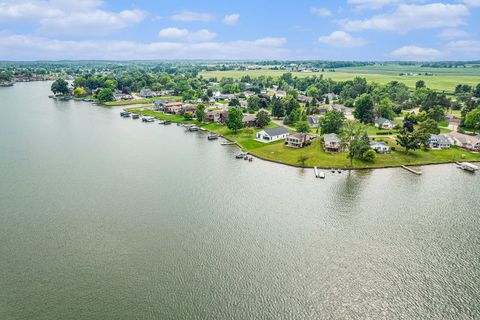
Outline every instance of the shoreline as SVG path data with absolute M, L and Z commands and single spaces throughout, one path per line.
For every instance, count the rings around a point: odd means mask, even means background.
M 279 160 L 270 159 L 259 154 L 252 150 L 247 150 L 236 141 L 218 132 L 208 128 L 209 123 L 199 123 L 195 120 L 183 120 L 167 119 L 173 123 L 187 124 L 185 123 L 195 124 L 203 128 L 208 132 L 217 134 L 224 139 L 231 142 L 243 152 L 253 156 L 261 160 L 288 166 L 295 168 L 311 169 L 315 167 L 320 169 L 327 170 L 334 168 L 343 170 L 354 171 L 378 169 L 402 168 L 402 166 L 415 167 L 419 167 L 436 165 L 453 164 L 457 162 L 462 162 L 463 158 L 456 161 L 449 161 L 429 162 L 414 164 L 403 163 L 390 165 L 382 165 L 367 167 L 354 167 L 334 165 L 329 166 L 321 165 L 309 165 L 303 166 L 298 164 L 290 163 Z M 139 110 L 134 107 L 130 108 L 123 108 L 123 110 L 133 112 L 139 112 L 140 115 L 142 111 L 152 111 L 150 110 Z M 480 159 L 467 159 L 466 162 L 479 163 Z M 157 116 L 153 115 L 157 119 L 164 120 Z M 466 149 L 465 152 L 469 152 Z

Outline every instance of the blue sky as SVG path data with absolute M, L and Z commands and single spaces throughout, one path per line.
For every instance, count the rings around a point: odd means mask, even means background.
M 480 0 L 427 1 L 423 0 L 365 0 L 319 1 L 309 0 L 287 1 L 258 0 L 254 1 L 188 0 L 166 1 L 126 0 L 0 0 L 0 60 L 119 59 L 307 59 L 332 60 L 460 60 L 480 59 Z

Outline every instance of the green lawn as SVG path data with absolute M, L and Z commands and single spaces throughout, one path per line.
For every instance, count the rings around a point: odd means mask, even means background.
M 119 101 L 107 102 L 103 105 L 108 106 L 123 106 L 137 104 L 146 104 L 151 103 L 157 100 L 174 100 L 181 101 L 182 97 L 178 96 L 161 96 L 163 97 L 158 97 L 142 99 L 133 100 Z
M 307 156 L 305 166 L 315 166 L 328 168 L 332 167 L 339 168 L 349 168 L 349 160 L 344 153 L 328 153 L 323 151 L 320 138 L 315 139 L 310 146 L 300 149 L 291 148 L 284 145 L 284 140 L 266 144 L 254 140 L 256 132 L 260 130 L 245 129 L 241 130 L 236 133 L 230 130 L 226 126 L 222 126 L 212 123 L 200 123 L 195 120 L 185 120 L 182 116 L 176 115 L 170 115 L 150 110 L 145 110 L 130 108 L 128 110 L 139 114 L 153 116 L 159 119 L 183 123 L 191 123 L 196 124 L 208 130 L 221 135 L 232 141 L 235 141 L 243 150 L 261 158 L 265 159 L 293 165 L 299 165 L 298 160 L 300 156 Z M 393 146 L 397 149 L 388 154 L 379 154 L 373 163 L 364 162 L 359 160 L 354 160 L 353 165 L 354 168 L 367 168 L 384 167 L 406 165 L 416 165 L 436 163 L 475 160 L 480 161 L 480 154 L 476 154 L 457 148 L 453 148 L 446 150 L 418 150 L 405 154 L 402 148 L 396 145 L 393 137 L 389 136 L 381 137 L 375 139 L 385 141 L 392 147 Z M 271 124 L 270 127 L 278 126 L 275 124 Z M 375 128 L 376 132 L 379 130 Z
M 392 72 L 386 72 L 378 69 L 358 68 L 353 69 L 342 68 L 334 72 L 320 72 L 312 73 L 292 72 L 293 76 L 304 77 L 323 74 L 324 78 L 330 78 L 336 81 L 341 81 L 350 80 L 357 76 L 363 77 L 370 81 L 381 84 L 385 84 L 391 81 L 397 81 L 402 82 L 411 88 L 415 88 L 415 83 L 419 80 L 424 80 L 429 88 L 440 91 L 453 92 L 457 84 L 467 84 L 475 87 L 480 81 L 480 68 L 465 68 L 469 70 L 472 69 L 476 72 L 468 72 L 464 70 L 457 69 L 455 73 L 438 72 L 442 70 L 431 71 L 431 69 L 422 70 L 423 73 L 428 72 L 432 72 L 437 75 L 431 76 L 420 75 L 416 76 L 399 76 L 399 72 L 411 72 L 410 69 L 399 69 Z M 229 77 L 239 79 L 243 76 L 249 75 L 253 77 L 264 76 L 271 76 L 276 78 L 289 71 L 281 70 L 246 70 L 244 71 L 209 71 L 200 73 L 200 75 L 206 78 L 215 77 L 219 79 Z

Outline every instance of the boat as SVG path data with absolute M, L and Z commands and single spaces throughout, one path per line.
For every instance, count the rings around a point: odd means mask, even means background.
M 219 138 L 220 137 L 216 134 L 209 134 L 207 137 L 208 140 L 215 140 Z
M 325 179 L 325 173 L 322 171 L 320 171 L 318 177 L 321 179 Z
M 337 171 L 339 174 L 343 172 L 342 171 L 341 169 L 337 169 Z
M 235 145 L 235 142 L 227 141 L 223 142 L 222 141 L 221 145 Z
M 142 117 L 142 122 L 154 122 L 155 118 L 150 116 L 146 116 Z
M 475 172 L 479 170 L 479 167 L 473 164 L 466 162 L 457 162 L 457 167 L 463 170 L 471 172 Z
M 247 155 L 244 153 L 240 153 L 235 156 L 237 160 L 238 159 L 242 159 Z
M 159 120 L 158 124 L 161 124 L 159 125 L 164 124 L 165 121 L 163 120 Z
M 252 162 L 253 161 L 253 157 L 251 155 L 248 159 L 249 162 Z
M 131 115 L 132 119 L 138 119 L 141 117 L 137 114 L 132 113 Z
M 126 111 L 122 111 L 121 113 L 120 111 L 120 116 L 123 117 L 130 117 L 131 115 L 131 113 Z
M 334 169 L 333 167 L 331 170 L 332 173 L 335 173 L 336 171 L 335 167 Z
M 247 154 L 246 153 L 243 159 L 245 160 L 249 160 L 247 159 L 249 158 Z
M 194 132 L 199 131 L 199 128 L 196 126 L 190 126 L 187 130 L 191 132 Z
M 166 120 L 162 123 L 165 125 L 170 125 L 173 123 L 170 121 Z

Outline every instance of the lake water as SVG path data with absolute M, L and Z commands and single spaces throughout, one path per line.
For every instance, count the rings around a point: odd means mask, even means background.
M 60 102 L 48 98 L 50 82 L 19 83 L 0 92 L 0 319 L 432 319 L 480 319 L 480 174 L 469 174 L 449 165 L 424 167 L 422 177 L 397 169 L 328 174 L 325 180 L 314 179 L 313 169 L 303 170 L 256 160 L 252 162 L 234 159 L 237 147 L 220 145 L 220 141 L 207 141 L 205 133 L 186 133 L 177 125 L 163 126 L 120 117 L 118 108 L 108 109 L 80 102 Z

